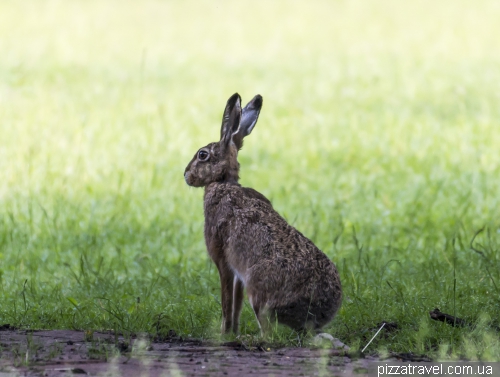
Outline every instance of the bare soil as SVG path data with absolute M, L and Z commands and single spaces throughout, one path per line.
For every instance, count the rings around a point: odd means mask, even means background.
M 252 347 L 236 342 L 219 345 L 192 339 L 183 339 L 175 336 L 162 340 L 151 340 L 146 337 L 137 337 L 130 339 L 107 333 L 62 330 L 40 331 L 22 331 L 3 326 L 0 330 L 0 377 L 13 376 L 37 376 L 58 377 L 79 375 L 102 376 L 236 376 L 240 377 L 251 376 L 366 376 L 368 366 L 377 359 L 368 357 L 355 360 L 334 349 L 287 348 L 273 349 L 260 346 Z

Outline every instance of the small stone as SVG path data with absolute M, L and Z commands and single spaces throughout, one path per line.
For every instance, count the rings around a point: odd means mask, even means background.
M 338 349 L 346 351 L 348 351 L 350 348 L 338 339 L 327 333 L 319 333 L 313 338 L 312 343 L 317 346 L 322 346 L 326 344 L 331 345 L 334 349 Z

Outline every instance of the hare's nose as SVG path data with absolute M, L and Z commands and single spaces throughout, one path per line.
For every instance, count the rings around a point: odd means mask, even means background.
M 190 172 L 188 171 L 184 173 L 184 178 L 187 184 L 189 184 Z

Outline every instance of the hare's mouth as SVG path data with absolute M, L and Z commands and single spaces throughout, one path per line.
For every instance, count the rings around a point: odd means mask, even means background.
M 199 179 L 197 179 L 197 177 L 189 171 L 186 171 L 184 175 L 185 182 L 190 186 L 195 187 L 201 187 Z

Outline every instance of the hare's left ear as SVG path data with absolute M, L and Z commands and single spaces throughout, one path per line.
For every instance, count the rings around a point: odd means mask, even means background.
M 238 130 L 234 133 L 232 137 L 233 141 L 239 150 L 243 145 L 243 138 L 251 133 L 257 122 L 263 102 L 262 96 L 256 95 L 243 109 L 240 124 Z
M 221 128 L 221 137 L 220 142 L 223 147 L 225 147 L 229 145 L 232 139 L 232 135 L 237 132 L 239 127 L 242 113 L 241 106 L 241 98 L 238 93 L 234 93 L 228 100 L 224 111 Z

